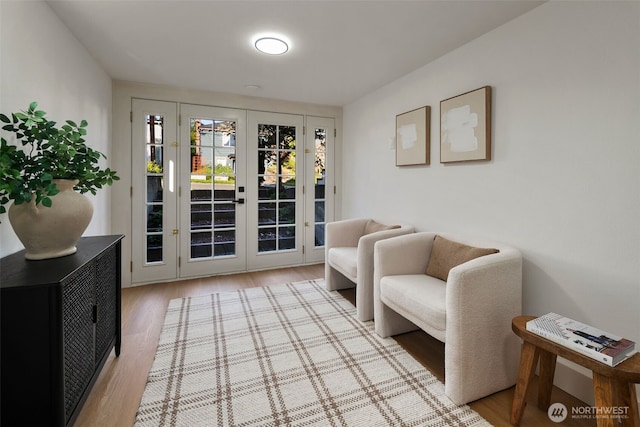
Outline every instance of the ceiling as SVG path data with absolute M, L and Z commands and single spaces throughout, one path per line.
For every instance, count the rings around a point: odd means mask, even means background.
M 539 5 L 541 1 L 515 0 L 507 1 L 461 0 L 423 1 L 353 1 L 349 0 L 331 1 L 298 0 L 294 1 L 138 0 L 47 0 L 48 4 L 110 76 L 116 79 L 327 105 L 342 106 L 422 66 Z M 286 35 L 290 40 L 290 52 L 280 56 L 269 56 L 256 51 L 252 43 L 253 35 L 272 32 Z M 255 84 L 260 88 L 246 88 Z

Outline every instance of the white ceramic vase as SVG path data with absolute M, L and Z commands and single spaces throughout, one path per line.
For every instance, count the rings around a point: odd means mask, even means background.
M 12 204 L 8 211 L 9 220 L 16 234 L 26 249 L 25 258 L 32 260 L 38 260 L 59 257 L 76 253 L 76 244 L 90 223 L 93 213 L 93 207 L 91 202 L 88 198 L 74 190 L 77 180 L 68 180 L 58 179 L 54 180 L 60 192 L 52 197 L 52 207 L 47 207 L 40 205 L 36 206 L 33 199 L 30 203 Z

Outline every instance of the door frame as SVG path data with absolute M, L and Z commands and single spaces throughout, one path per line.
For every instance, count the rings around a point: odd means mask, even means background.
M 126 233 L 132 244 L 123 245 L 122 272 L 130 271 L 131 275 L 125 274 L 123 278 L 123 287 L 164 281 L 179 280 L 178 273 L 169 276 L 159 275 L 141 275 L 140 271 L 134 272 L 134 257 L 140 259 L 143 255 L 142 251 L 134 248 L 141 245 L 141 241 L 134 238 L 136 225 L 132 221 L 135 199 L 140 196 L 139 189 L 141 181 L 135 172 L 132 162 L 132 139 L 135 131 L 133 124 L 134 119 L 133 108 L 135 103 L 156 102 L 166 105 L 175 105 L 178 117 L 180 105 L 187 104 L 210 106 L 221 105 L 214 100 L 203 98 L 201 92 L 180 90 L 168 88 L 162 90 L 137 84 L 116 82 L 114 86 L 114 111 L 113 136 L 114 144 L 111 157 L 113 168 L 121 171 L 120 185 L 113 187 L 112 218 L 112 231 Z M 298 104 L 283 103 L 276 100 L 270 100 L 276 110 L 285 112 L 295 110 L 295 114 L 303 118 L 305 124 L 314 118 L 333 120 L 335 128 L 341 128 L 341 110 L 336 107 L 313 106 Z M 332 216 L 327 216 L 327 221 L 336 217 L 335 213 L 340 204 L 336 191 L 340 177 L 339 169 L 340 161 L 335 155 L 340 145 L 339 132 L 334 134 L 334 144 L 329 144 L 326 150 L 331 151 L 327 171 L 327 203 L 326 212 Z M 318 248 L 308 249 L 313 247 L 313 241 L 306 237 L 305 252 L 303 259 L 288 263 L 286 265 L 301 265 L 322 262 L 324 257 L 324 251 Z M 261 111 L 265 105 L 263 101 L 232 102 L 221 104 L 246 112 Z M 282 266 L 268 263 L 246 265 L 245 271 L 249 271 Z M 305 207 L 305 218 L 310 222 L 313 218 L 312 211 Z M 122 209 L 129 209 L 130 215 L 122 215 Z M 169 229 L 177 228 L 178 221 Z M 202 275 L 218 274 L 214 271 Z M 180 131 L 176 130 L 176 141 Z M 177 239 L 171 235 L 169 241 Z M 303 243 L 297 242 L 297 248 Z M 251 181 L 245 176 L 246 182 Z

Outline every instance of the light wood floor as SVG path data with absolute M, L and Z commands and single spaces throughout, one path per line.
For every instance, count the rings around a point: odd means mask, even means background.
M 154 357 L 165 313 L 169 300 L 182 297 L 202 295 L 251 287 L 272 285 L 324 277 L 324 266 L 320 264 L 309 266 L 221 276 L 170 283 L 156 284 L 123 289 L 122 296 L 122 345 L 120 357 L 116 358 L 112 351 L 76 422 L 74 427 L 123 427 L 132 426 Z M 409 352 L 442 380 L 444 373 L 444 345 L 421 332 L 413 332 L 396 337 L 397 341 Z M 509 417 L 513 392 L 512 388 L 472 403 L 471 407 L 496 426 L 509 426 Z M 549 420 L 546 413 L 538 409 L 532 398 L 525 411 L 521 426 L 558 426 Z M 562 402 L 569 408 L 585 404 L 554 387 L 551 402 Z M 574 420 L 569 417 L 560 425 L 565 426 L 595 426 L 595 420 Z M 340 292 L 353 302 L 354 292 L 349 290 Z

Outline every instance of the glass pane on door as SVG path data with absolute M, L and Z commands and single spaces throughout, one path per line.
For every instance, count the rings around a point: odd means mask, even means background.
M 149 283 L 175 279 L 178 273 L 177 256 L 177 186 L 175 180 L 177 169 L 177 104 L 169 102 L 133 99 L 131 115 L 131 210 L 131 283 Z
M 236 239 L 237 233 L 235 196 L 236 192 L 236 122 L 229 120 L 217 120 L 209 118 L 192 118 L 190 123 L 190 259 L 214 258 L 236 255 Z
M 334 119 L 330 118 L 316 117 L 307 117 L 307 126 L 309 130 L 305 136 L 305 187 L 310 189 L 305 194 L 305 244 L 307 249 L 305 253 L 305 263 L 324 261 L 325 237 L 325 225 L 333 220 L 334 199 L 335 191 L 333 176 L 334 141 L 336 136 Z
M 164 168 L 163 154 L 164 144 L 164 116 L 145 114 L 145 138 L 146 168 L 145 177 L 146 183 L 146 196 L 145 259 L 146 263 L 162 262 L 164 258 L 163 236 Z
M 324 233 L 326 217 L 325 212 L 326 205 L 325 196 L 326 174 L 326 152 L 327 128 L 316 128 L 314 133 L 315 135 L 314 160 L 314 238 L 314 243 L 315 247 L 323 247 L 325 242 Z
M 257 183 L 258 205 L 258 253 L 283 251 L 296 249 L 296 127 L 270 124 L 258 124 L 258 149 L 257 156 L 258 170 Z

